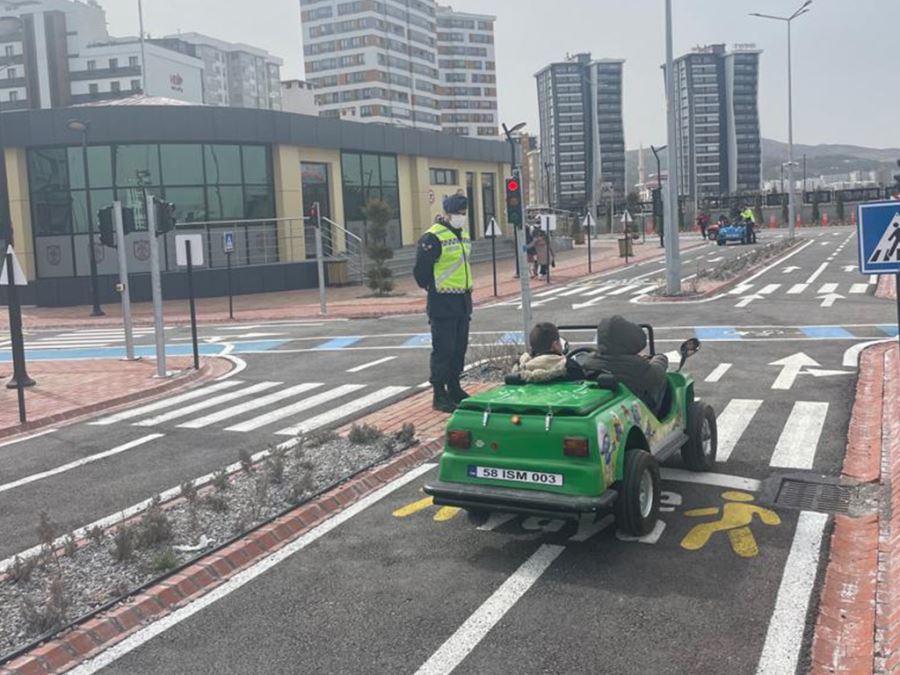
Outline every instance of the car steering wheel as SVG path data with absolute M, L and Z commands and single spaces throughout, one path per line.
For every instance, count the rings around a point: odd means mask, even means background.
M 586 354 L 595 350 L 591 347 L 581 347 L 576 349 L 569 352 L 566 356 L 569 360 L 570 359 L 577 361 L 576 357 L 582 354 Z

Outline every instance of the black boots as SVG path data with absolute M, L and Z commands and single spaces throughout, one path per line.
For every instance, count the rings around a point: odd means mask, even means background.
M 452 413 L 456 408 L 456 404 L 444 385 L 433 384 L 433 408 L 434 410 L 446 413 Z
M 447 390 L 450 397 L 457 405 L 464 399 L 469 397 L 469 394 L 462 388 L 458 379 L 452 379 L 447 386 Z

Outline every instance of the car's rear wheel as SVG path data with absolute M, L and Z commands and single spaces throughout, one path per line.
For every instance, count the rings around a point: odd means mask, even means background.
M 634 536 L 641 536 L 651 533 L 657 521 L 660 503 L 660 474 L 658 464 L 649 453 L 641 449 L 632 449 L 626 454 L 624 476 L 620 486 L 620 492 L 615 505 L 615 515 L 618 528 L 627 534 Z
M 699 472 L 711 470 L 716 460 L 717 448 L 717 426 L 715 414 L 711 406 L 702 402 L 694 401 L 688 409 L 687 428 L 688 440 L 682 448 L 681 453 L 683 461 L 690 470 Z

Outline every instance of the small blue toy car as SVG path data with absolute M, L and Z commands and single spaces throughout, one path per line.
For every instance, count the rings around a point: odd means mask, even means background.
M 720 246 L 724 246 L 730 242 L 738 242 L 742 244 L 750 244 L 750 237 L 748 229 L 744 223 L 739 224 L 731 224 L 720 228 L 718 232 L 717 243 Z

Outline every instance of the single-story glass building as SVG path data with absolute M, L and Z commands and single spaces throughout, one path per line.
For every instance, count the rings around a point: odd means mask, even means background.
M 388 242 L 394 249 L 412 245 L 431 224 L 444 195 L 463 189 L 470 197 L 470 235 L 479 240 L 492 216 L 505 227 L 502 180 L 509 170 L 509 145 L 495 140 L 478 140 L 446 134 L 262 110 L 174 105 L 110 105 L 3 113 L 0 117 L 0 144 L 4 148 L 0 174 L 0 243 L 12 242 L 29 280 L 23 300 L 46 307 L 90 302 L 88 196 L 93 214 L 117 200 L 134 209 L 137 231 L 127 237 L 126 245 L 133 300 L 149 300 L 149 249 L 144 210 L 148 193 L 175 204 L 179 232 L 200 232 L 204 237 L 204 262 L 196 277 L 199 295 L 225 295 L 223 232 L 233 232 L 233 281 L 236 292 L 247 293 L 313 287 L 317 282 L 312 224 L 303 220 L 314 202 L 320 202 L 322 215 L 364 240 L 367 228 L 362 208 L 370 198 L 382 198 L 394 214 L 388 226 Z M 174 232 L 161 239 L 165 297 L 184 297 L 184 274 L 175 263 Z M 95 246 L 103 302 L 116 301 L 117 255 L 113 249 Z M 326 254 L 342 251 L 348 235 L 329 229 Z M 73 118 L 87 124 L 87 181 L 85 174 L 81 132 L 68 128 Z

